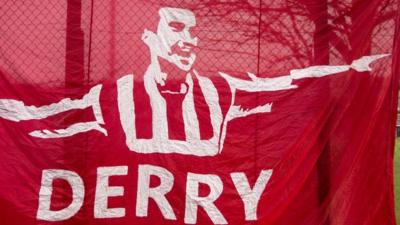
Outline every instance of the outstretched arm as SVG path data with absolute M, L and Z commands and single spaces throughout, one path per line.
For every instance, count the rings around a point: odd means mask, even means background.
M 104 122 L 100 107 L 99 98 L 102 85 L 97 85 L 90 90 L 88 94 L 84 95 L 82 99 L 72 100 L 70 98 L 66 98 L 57 103 L 37 107 L 35 106 L 27 106 L 24 102 L 11 99 L 0 99 L 0 118 L 17 122 L 29 120 L 37 120 L 47 118 L 54 115 L 71 110 L 78 109 L 92 108 L 95 119 L 95 121 L 85 122 L 79 122 L 71 125 L 64 129 L 48 130 L 35 130 L 29 133 L 32 136 L 42 138 L 58 138 L 71 136 L 78 133 L 86 132 L 92 130 L 96 130 L 101 132 L 105 135 L 107 135 L 107 131 L 100 126 L 105 123 Z
M 364 56 L 358 59 L 353 61 L 351 65 L 332 66 L 326 65 L 317 66 L 313 66 L 302 69 L 296 69 L 290 71 L 290 76 L 293 80 L 312 77 L 320 77 L 332 75 L 352 69 L 358 72 L 365 72 L 372 71 L 372 68 L 370 67 L 371 63 L 379 59 L 389 56 L 389 54 L 379 54 L 381 55 Z
M 272 91 L 285 90 L 290 89 L 297 88 L 297 86 L 292 84 L 293 80 L 301 79 L 305 78 L 322 77 L 336 74 L 342 72 L 348 71 L 351 69 L 361 72 L 371 71 L 370 64 L 375 61 L 379 59 L 390 55 L 386 54 L 382 54 L 380 55 L 364 56 L 359 59 L 353 61 L 351 65 L 345 65 L 333 66 L 327 65 L 313 66 L 301 69 L 294 69 L 290 71 L 290 75 L 286 75 L 278 77 L 272 78 L 260 78 L 255 76 L 254 74 L 248 73 L 248 75 L 252 80 L 245 80 L 233 77 L 225 73 L 220 72 L 220 75 L 225 78 L 231 87 L 237 90 L 245 91 L 249 92 Z
M 372 70 L 370 66 L 371 63 L 381 58 L 389 56 L 388 54 L 382 54 L 380 55 L 364 56 L 359 59 L 353 61 L 351 65 L 343 65 L 335 66 L 327 65 L 313 66 L 301 69 L 295 69 L 291 70 L 289 75 L 282 76 L 274 78 L 260 78 L 251 73 L 247 73 L 251 80 L 245 80 L 233 77 L 225 73 L 220 73 L 220 75 L 226 79 L 231 89 L 234 99 L 236 91 L 237 90 L 249 92 L 275 91 L 293 89 L 298 87 L 292 84 L 294 79 L 295 80 L 306 78 L 315 78 L 333 75 L 353 69 L 359 72 L 364 72 Z M 230 119 L 232 119 L 258 113 L 271 111 L 272 103 L 269 103 L 252 109 L 244 110 L 239 106 L 232 105 Z

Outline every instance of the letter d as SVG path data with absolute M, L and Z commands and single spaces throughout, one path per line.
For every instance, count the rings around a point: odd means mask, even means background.
M 76 173 L 71 171 L 65 170 L 59 170 L 51 169 L 49 170 L 43 170 L 42 174 L 41 187 L 39 193 L 39 202 L 37 214 L 37 219 L 41 220 L 52 221 L 59 221 L 68 219 L 75 215 L 79 210 L 83 204 L 84 194 L 84 185 L 82 180 L 80 176 Z M 72 201 L 69 206 L 63 209 L 55 211 L 50 209 L 51 203 L 51 198 L 53 190 L 52 184 L 54 179 L 62 179 L 68 182 L 72 189 Z

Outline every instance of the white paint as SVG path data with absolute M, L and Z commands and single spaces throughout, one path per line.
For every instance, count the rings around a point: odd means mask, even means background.
M 249 92 L 275 91 L 293 89 L 298 87 L 296 86 L 291 84 L 292 80 L 289 76 L 285 76 L 273 78 L 259 78 L 252 80 L 245 80 L 237 78 L 222 72 L 218 73 L 227 81 L 230 86 L 236 90 L 239 90 Z
M 216 175 L 206 174 L 208 175 L 200 174 L 188 173 L 186 187 L 185 213 L 184 223 L 189 224 L 197 224 L 197 214 L 199 206 L 203 208 L 206 212 L 214 224 L 227 224 L 227 222 L 223 215 L 215 205 L 214 202 L 222 193 L 223 189 L 223 184 L 220 178 Z M 201 183 L 205 184 L 210 187 L 210 192 L 208 196 L 204 197 L 199 197 L 199 184 Z
M 84 95 L 82 99 L 72 100 L 69 98 L 62 99 L 60 102 L 38 107 L 34 106 L 28 106 L 21 101 L 9 99 L 0 99 L 0 117 L 9 120 L 17 122 L 22 121 L 44 119 L 54 115 L 71 110 L 78 109 L 92 108 L 95 119 L 95 121 L 87 122 L 75 123 L 64 129 L 50 130 L 37 130 L 30 132 L 30 135 L 39 138 L 59 138 L 71 136 L 76 134 L 94 130 L 100 131 L 105 135 L 107 135 L 107 131 L 100 126 L 104 123 L 99 100 L 102 85 L 97 85 L 90 89 L 88 94 Z
M 144 78 L 144 85 L 145 89 L 149 96 L 152 113 L 152 127 L 153 137 L 156 141 L 161 142 L 164 140 L 168 140 L 167 109 L 166 102 L 165 100 L 158 91 L 154 76 L 162 72 L 158 68 L 158 66 L 151 64 L 145 73 Z
M 41 185 L 39 193 L 39 202 L 37 214 L 36 218 L 39 220 L 52 221 L 61 221 L 66 220 L 72 217 L 79 211 L 82 206 L 84 198 L 84 185 L 83 181 L 79 175 L 73 171 L 53 169 L 43 170 L 42 174 Z M 68 206 L 63 209 L 57 210 L 50 210 L 51 202 L 51 198 L 53 191 L 53 179 L 62 179 L 68 182 L 72 190 L 72 202 Z
M 259 201 L 261 196 L 265 189 L 267 184 L 269 181 L 273 171 L 271 170 L 262 170 L 253 188 L 251 188 L 245 173 L 241 172 L 235 173 L 231 173 L 231 177 L 234 184 L 244 204 L 245 215 L 245 219 L 248 221 L 257 220 L 257 210 Z
M 129 74 L 124 76 L 117 81 L 117 98 L 119 115 L 120 123 L 122 127 L 125 134 L 126 143 L 131 151 L 134 147 L 134 142 L 136 138 L 135 113 L 135 109 L 133 92 L 134 86 L 133 75 Z
M 146 217 L 148 214 L 148 208 L 149 198 L 153 199 L 159 208 L 164 218 L 168 220 L 176 220 L 176 217 L 174 213 L 170 204 L 165 196 L 172 189 L 174 181 L 174 177 L 169 171 L 164 168 L 150 165 L 139 165 L 138 172 L 138 184 L 137 191 L 136 212 L 136 216 L 141 217 Z M 150 180 L 151 176 L 157 176 L 160 180 L 160 185 L 156 187 L 150 187 Z
M 176 65 L 180 69 L 187 72 L 191 69 L 197 55 L 192 51 L 193 46 L 197 46 L 198 42 L 198 37 L 193 37 L 189 30 L 196 25 L 196 19 L 194 13 L 191 11 L 186 9 L 165 7 L 159 10 L 160 19 L 158 25 L 156 34 L 146 29 L 142 37 L 142 38 L 149 47 L 151 52 L 152 58 L 156 60 L 157 57 L 161 57 Z M 173 47 L 177 47 L 180 51 L 190 53 L 186 56 L 174 51 Z M 179 25 L 179 27 L 174 27 L 174 23 Z M 184 60 L 187 63 L 183 63 Z
M 313 77 L 315 78 L 322 77 L 348 71 L 352 68 L 358 72 L 363 72 L 372 71 L 372 68 L 370 66 L 373 62 L 381 58 L 389 56 L 389 54 L 379 54 L 381 55 L 364 56 L 358 59 L 353 61 L 351 65 L 331 66 L 327 65 L 313 66 L 302 69 L 294 69 L 290 71 L 290 77 L 293 79 L 311 78 Z
M 191 74 L 189 73 L 186 78 L 186 83 L 188 86 L 188 90 L 186 95 L 182 103 L 182 114 L 183 118 L 186 141 L 190 142 L 194 142 L 198 140 L 200 140 L 200 132 L 199 123 L 195 108 L 193 90 L 193 80 Z
M 210 79 L 207 78 L 198 74 L 196 70 L 194 70 L 194 72 L 198 79 L 200 88 L 203 94 L 210 111 L 210 116 L 213 132 L 213 136 L 211 140 L 211 141 L 215 143 L 215 148 L 218 148 L 218 140 L 220 136 L 220 133 L 221 125 L 223 121 L 223 117 L 221 107 L 219 104 L 219 97 L 218 92 L 216 88 Z
M 60 129 L 50 130 L 46 129 L 42 130 L 36 130 L 29 133 L 30 136 L 47 139 L 50 138 L 60 138 L 67 137 L 80 133 L 82 133 L 93 130 L 96 130 L 102 133 L 106 136 L 107 136 L 107 131 L 103 128 L 100 126 L 98 122 L 84 122 L 80 123 L 76 123 L 72 125 L 71 125 L 65 129 Z
M 363 72 L 372 71 L 371 64 L 375 61 L 382 58 L 390 56 L 390 54 L 377 54 L 379 55 L 364 56 L 359 59 L 353 61 L 350 67 L 355 70 L 359 72 Z
M 192 111 L 194 108 L 193 98 L 186 96 L 184 100 L 185 104 L 183 108 L 185 127 L 185 131 L 190 139 L 183 141 L 168 139 L 168 132 L 166 110 L 166 105 L 165 101 L 157 90 L 154 78 L 150 78 L 152 73 L 148 73 L 149 77 L 145 79 L 145 89 L 149 91 L 150 101 L 152 109 L 153 120 L 151 125 L 153 130 L 153 138 L 149 139 L 138 139 L 136 135 L 135 110 L 134 100 L 136 100 L 133 94 L 134 85 L 133 83 L 134 79 L 132 74 L 124 76 L 117 81 L 118 99 L 118 108 L 120 116 L 120 120 L 126 139 L 126 143 L 130 150 L 135 152 L 148 154 L 153 153 L 175 153 L 188 155 L 205 156 L 210 156 L 218 154 L 219 148 L 218 142 L 219 140 L 220 126 L 222 123 L 222 113 L 219 104 L 219 100 L 217 90 L 209 79 L 202 77 L 199 80 L 200 87 L 204 92 L 205 99 L 210 108 L 211 116 L 211 120 L 214 136 L 208 140 L 200 140 L 200 136 L 198 128 L 198 122 L 196 113 Z M 188 91 L 193 91 L 192 86 L 190 86 Z M 192 122 L 188 124 L 185 123 L 190 120 Z M 192 79 L 188 77 L 188 82 Z
M 234 105 L 234 106 L 231 107 L 229 116 L 229 120 L 236 119 L 236 118 L 245 117 L 253 114 L 262 113 L 268 113 L 272 111 L 272 103 L 267 103 L 267 104 L 255 107 L 256 108 L 248 109 L 244 109 L 239 106 Z
M 108 197 L 124 196 L 124 187 L 118 186 L 109 186 L 109 176 L 120 176 L 128 174 L 128 166 L 115 166 L 113 167 L 97 167 L 97 177 L 95 197 L 94 206 L 94 218 L 117 218 L 125 216 L 125 208 L 108 208 Z
M 51 170 L 43 170 L 41 185 L 39 195 L 39 201 L 37 215 L 37 220 L 56 221 L 63 221 L 69 219 L 75 215 L 82 208 L 85 192 L 84 184 L 80 176 L 76 173 L 71 171 L 50 169 Z M 186 189 L 181 199 L 185 198 L 184 221 L 187 224 L 197 224 L 199 207 L 203 209 L 214 224 L 226 224 L 228 223 L 221 211 L 216 207 L 215 202 L 223 192 L 223 183 L 219 176 L 212 174 L 197 174 L 188 172 L 186 176 Z M 151 216 L 148 212 L 150 199 L 154 201 L 160 210 L 164 218 L 168 220 L 177 220 L 174 210 L 167 198 L 168 193 L 170 193 L 174 184 L 174 175 L 165 168 L 158 166 L 144 164 L 139 164 L 138 169 L 138 175 L 136 207 L 136 217 L 143 217 Z M 115 176 L 124 176 L 128 175 L 128 166 L 124 165 L 123 166 L 98 167 L 94 198 L 94 218 L 99 219 L 121 218 L 126 216 L 126 211 L 125 207 L 113 208 L 108 207 L 110 197 L 114 197 L 123 196 L 125 191 L 123 186 L 110 186 L 109 181 L 110 177 Z M 244 204 L 244 214 L 247 221 L 257 220 L 257 209 L 261 196 L 264 192 L 272 174 L 272 170 L 262 170 L 252 189 L 244 172 L 237 172 L 231 173 L 231 177 L 239 195 Z M 53 192 L 53 180 L 60 179 L 67 181 L 72 190 L 72 202 L 62 210 L 51 210 L 51 200 Z M 207 185 L 211 191 L 205 196 L 200 196 L 199 192 L 200 185 Z M 160 182 L 159 186 L 153 187 L 150 184 L 151 178 L 158 178 Z
M 290 78 L 293 79 L 314 78 L 322 77 L 347 71 L 351 68 L 348 64 L 343 66 L 313 66 L 302 69 L 294 69 L 290 71 Z

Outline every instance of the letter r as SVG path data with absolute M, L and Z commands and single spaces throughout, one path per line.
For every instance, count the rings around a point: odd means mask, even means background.
M 138 186 L 136 208 L 136 216 L 141 217 L 146 217 L 148 214 L 148 208 L 149 198 L 152 198 L 156 203 L 165 219 L 172 220 L 176 220 L 176 217 L 173 211 L 171 206 L 165 196 L 171 190 L 173 186 L 174 178 L 172 174 L 167 170 L 161 167 L 154 166 L 150 165 L 139 165 L 138 172 Z M 160 185 L 156 187 L 150 188 L 150 179 L 152 175 L 157 176 L 160 180 Z

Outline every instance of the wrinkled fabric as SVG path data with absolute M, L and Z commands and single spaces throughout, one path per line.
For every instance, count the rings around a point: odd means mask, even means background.
M 144 1 L 140 0 L 100 1 L 3 1 L 0 11 L 0 223 L 9 225 L 34 224 L 168 224 L 353 225 L 395 225 L 393 179 L 393 161 L 399 77 L 399 4 L 398 0 L 355 0 L 327 1 L 323 0 L 199 1 Z

